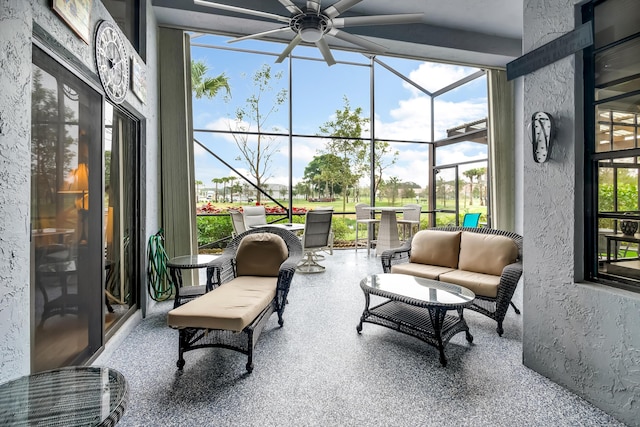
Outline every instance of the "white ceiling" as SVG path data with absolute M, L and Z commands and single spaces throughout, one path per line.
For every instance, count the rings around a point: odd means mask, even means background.
M 423 21 L 418 24 L 391 25 L 347 28 L 346 32 L 366 37 L 388 48 L 388 54 L 489 67 L 502 67 L 522 54 L 523 0 L 364 0 L 340 16 L 390 14 L 424 12 Z M 282 27 L 281 23 L 195 5 L 191 0 L 153 0 L 152 4 L 159 25 L 205 32 L 214 32 L 237 35 L 245 35 Z M 277 0 L 216 0 L 217 2 L 286 16 L 290 16 L 288 12 Z M 356 50 L 353 45 L 328 37 L 329 45 Z M 321 3 L 324 9 L 338 0 L 325 0 Z M 288 42 L 285 38 L 273 38 L 269 40 Z M 304 6 L 304 1 L 292 0 L 299 6 Z

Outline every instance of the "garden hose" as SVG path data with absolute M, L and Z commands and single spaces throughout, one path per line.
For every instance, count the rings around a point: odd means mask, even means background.
M 148 280 L 148 288 L 150 297 L 156 301 L 163 301 L 168 299 L 172 294 L 172 284 L 167 272 L 166 264 L 168 258 L 163 245 L 164 237 L 162 228 L 157 233 L 149 238 L 148 255 L 148 266 L 147 270 Z

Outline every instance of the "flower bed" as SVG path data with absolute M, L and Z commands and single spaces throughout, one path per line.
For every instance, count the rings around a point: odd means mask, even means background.
M 199 216 L 199 214 L 227 214 L 229 210 L 237 210 L 242 211 L 242 207 L 235 207 L 231 206 L 225 207 L 218 207 L 214 206 L 210 201 L 204 205 L 197 208 L 196 212 Z M 286 214 L 287 210 L 277 205 L 273 206 L 264 205 L 266 214 Z M 294 207 L 292 210 L 292 214 L 305 214 L 308 210 L 305 208 L 298 208 Z

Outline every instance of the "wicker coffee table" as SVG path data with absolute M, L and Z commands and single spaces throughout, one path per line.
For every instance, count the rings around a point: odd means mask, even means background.
M 377 274 L 366 277 L 359 283 L 365 297 L 365 307 L 356 330 L 361 334 L 363 322 L 381 325 L 417 338 L 437 348 L 439 352 L 442 366 L 446 366 L 447 362 L 444 352 L 444 347 L 455 334 L 464 331 L 468 342 L 472 342 L 473 338 L 463 317 L 463 309 L 471 304 L 475 297 L 473 292 L 461 286 L 402 274 Z M 371 295 L 383 297 L 387 301 L 370 308 Z M 457 310 L 457 316 L 446 314 L 451 310 Z

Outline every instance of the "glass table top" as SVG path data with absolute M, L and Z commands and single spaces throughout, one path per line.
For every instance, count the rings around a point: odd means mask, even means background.
M 195 255 L 190 255 L 178 256 L 170 259 L 167 263 L 167 267 L 188 268 L 198 268 L 207 267 L 207 265 L 216 259 L 218 255 L 199 254 Z
M 385 294 L 393 294 L 402 296 L 430 304 L 441 306 L 455 306 L 466 305 L 475 299 L 475 294 L 470 290 L 461 286 L 403 274 L 376 274 L 364 278 L 361 282 L 361 287 L 366 288 L 374 293 Z
M 126 407 L 128 388 L 125 378 L 120 372 L 106 367 L 90 366 L 78 366 L 58 369 L 36 373 L 0 384 L 0 425 L 5 426 L 90 426 L 113 425 L 120 419 Z

